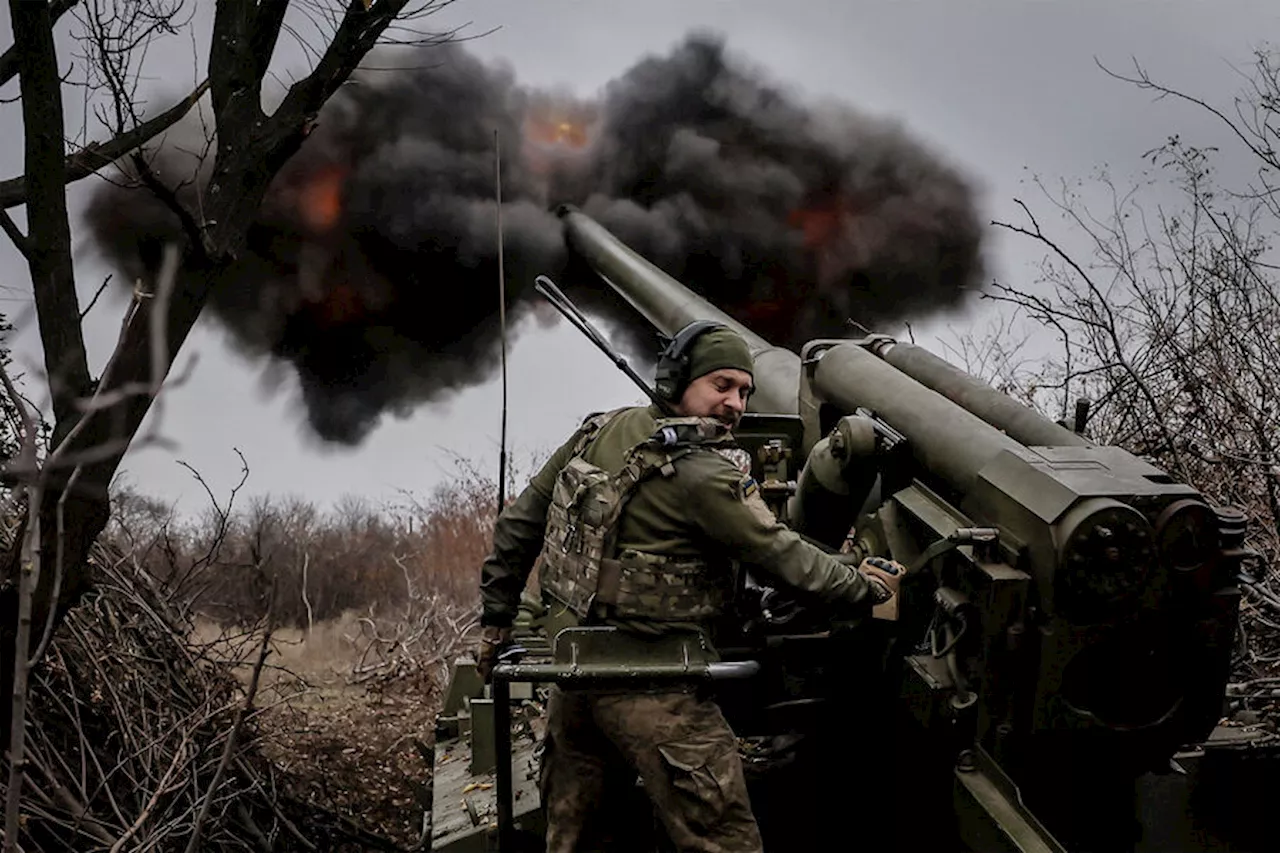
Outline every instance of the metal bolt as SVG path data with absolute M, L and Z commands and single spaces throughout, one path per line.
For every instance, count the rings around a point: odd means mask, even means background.
M 847 450 L 845 438 L 842 432 L 837 428 L 832 431 L 828 440 L 829 451 L 834 458 L 841 460 L 845 457 Z

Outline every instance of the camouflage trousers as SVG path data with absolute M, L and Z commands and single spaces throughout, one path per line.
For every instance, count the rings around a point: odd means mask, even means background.
M 598 840 L 608 835 L 608 828 L 598 825 L 609 820 L 611 795 L 619 779 L 633 787 L 637 776 L 676 850 L 706 853 L 760 853 L 763 845 L 751 807 L 736 739 L 716 703 L 693 692 L 615 693 L 553 689 L 548 705 L 546 737 L 541 769 L 541 794 L 547 817 L 547 853 L 576 853 L 581 850 L 616 849 Z

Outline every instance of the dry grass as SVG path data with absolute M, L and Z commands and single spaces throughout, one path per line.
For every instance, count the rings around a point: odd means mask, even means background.
M 467 646 L 478 614 L 479 568 L 490 546 L 497 489 L 465 466 L 456 480 L 425 499 L 382 508 L 351 500 L 326 513 L 297 499 L 263 499 L 239 510 L 231 500 L 195 519 L 176 519 L 155 501 L 127 492 L 117 495 L 115 516 L 99 547 L 98 590 L 73 611 L 33 678 L 30 744 L 40 778 L 23 787 L 24 850 L 106 849 L 123 836 L 120 849 L 183 850 L 204 800 L 210 797 L 201 850 L 409 850 L 421 842 L 429 788 L 433 723 L 448 662 Z M 265 629 L 270 653 L 254 679 Z
M 349 611 L 337 618 L 315 624 L 309 633 L 305 628 L 283 627 L 274 630 L 272 638 L 272 654 L 268 661 L 278 670 L 311 679 L 326 680 L 347 678 L 361 654 L 361 628 L 357 613 Z M 199 647 L 225 647 L 221 643 L 235 632 L 204 615 L 195 618 L 190 637 L 191 645 Z M 234 671 L 246 677 L 249 663 L 241 656 L 224 661 L 234 667 Z
M 273 653 L 263 674 L 263 694 L 270 697 L 268 709 L 259 720 L 261 754 L 287 778 L 290 797 L 339 817 L 405 849 L 417 843 L 423 831 L 423 814 L 430 809 L 431 749 L 442 684 L 431 667 L 414 666 L 377 678 L 362 678 L 358 669 L 368 658 L 369 634 L 361 616 L 349 611 L 338 618 L 313 624 L 312 629 L 283 628 L 273 638 Z M 203 618 L 193 630 L 193 643 L 220 643 L 228 628 Z M 252 662 L 239 658 L 227 661 L 241 682 L 248 682 Z
M 408 849 L 421 839 L 424 812 L 430 809 L 430 755 L 436 713 L 449 662 L 469 645 L 478 614 L 479 567 L 490 548 L 496 491 L 469 467 L 460 478 L 422 500 L 407 497 L 401 505 L 376 508 L 364 502 L 347 501 L 328 514 L 295 499 L 259 500 L 242 512 L 210 512 L 193 524 L 159 514 L 135 496 L 127 496 L 116 528 L 133 543 L 135 558 L 163 583 L 192 618 L 191 645 L 230 653 L 221 661 L 245 684 L 251 676 L 252 659 L 233 642 L 271 604 L 276 620 L 268 662 L 261 676 L 263 703 L 268 709 L 259 719 L 261 753 L 288 778 L 288 795 Z

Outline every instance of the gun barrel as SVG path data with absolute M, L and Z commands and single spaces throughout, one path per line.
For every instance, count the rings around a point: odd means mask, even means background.
M 945 395 L 908 375 L 889 361 L 852 342 L 827 349 L 812 367 L 812 384 L 823 398 L 851 413 L 861 407 L 873 410 L 907 437 L 919 463 L 961 492 L 966 492 L 983 466 L 1002 451 L 1026 452 L 1022 444 Z M 746 340 L 756 361 L 756 387 L 750 407 L 755 412 L 798 414 L 801 360 L 797 354 L 772 344 L 652 264 L 589 217 L 567 204 L 559 209 L 569 245 L 602 278 L 660 331 L 671 335 L 686 324 L 704 318 L 729 325 Z M 979 397 L 972 390 L 977 380 L 952 367 L 951 372 L 967 378 L 965 399 Z M 911 359 L 894 356 L 925 375 L 926 358 Z M 955 379 L 935 369 L 936 378 L 943 387 Z M 1004 398 L 1013 406 L 1019 405 L 1010 398 Z M 1059 436 L 1052 443 L 1064 443 Z
M 741 335 L 750 347 L 755 363 L 755 391 L 748 406 L 752 411 L 795 415 L 799 409 L 798 398 L 800 359 L 793 351 L 775 346 L 690 290 L 624 244 L 597 222 L 571 206 L 565 205 L 558 209 L 569 245 L 620 295 L 661 332 L 672 335 L 688 323 L 701 319 L 722 323 Z
M 839 344 L 824 351 L 813 366 L 812 384 L 822 397 L 848 412 L 864 407 L 873 411 L 908 438 L 915 458 L 924 469 L 933 472 L 962 493 L 968 492 L 982 468 L 1004 450 L 1024 454 L 1024 447 L 986 422 L 854 343 Z
M 1087 439 L 1045 418 L 1033 410 L 921 347 L 879 336 L 869 347 L 872 352 L 921 384 L 941 394 L 987 423 L 1001 430 L 1018 442 L 1027 446 L 1093 446 Z

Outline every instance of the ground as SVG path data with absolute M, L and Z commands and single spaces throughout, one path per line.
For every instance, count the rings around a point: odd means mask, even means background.
M 309 640 L 298 630 L 279 631 L 257 701 L 261 751 L 279 767 L 294 797 L 350 820 L 349 829 L 369 832 L 368 847 L 376 849 L 378 837 L 394 844 L 396 849 L 413 849 L 423 837 L 423 813 L 430 808 L 431 751 L 434 738 L 434 721 L 441 699 L 439 682 L 444 672 L 437 665 L 359 681 L 353 670 L 361 663 L 358 633 L 350 619 L 315 625 Z M 240 673 L 247 677 L 248 666 L 241 666 Z
M 339 677 L 271 710 L 264 723 L 265 753 L 294 778 L 293 794 L 346 817 L 364 829 L 410 847 L 423 835 L 423 811 L 429 807 L 430 745 L 437 702 L 434 696 L 423 697 L 410 687 L 394 688 L 389 695 L 377 695 L 360 687 L 346 684 Z

